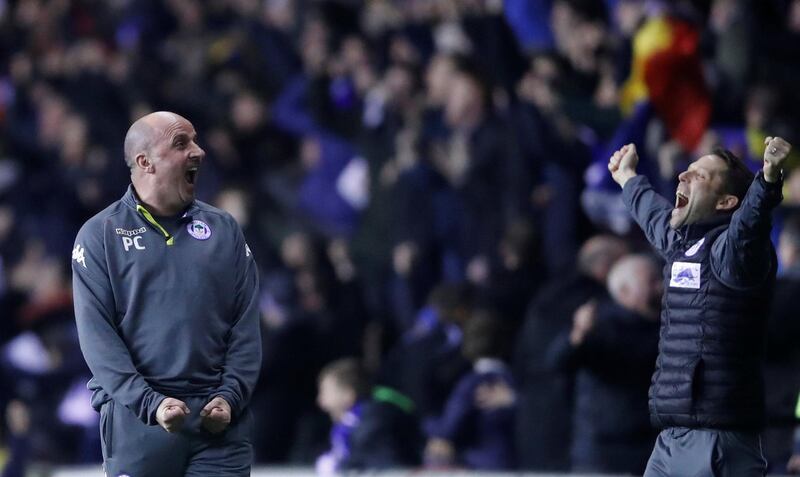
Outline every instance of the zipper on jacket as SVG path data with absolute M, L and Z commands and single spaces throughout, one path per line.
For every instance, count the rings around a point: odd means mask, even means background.
M 167 232 L 154 218 L 146 208 L 141 205 L 137 204 L 137 211 L 152 225 L 164 235 L 166 242 L 167 246 L 172 246 L 174 243 L 174 237 Z

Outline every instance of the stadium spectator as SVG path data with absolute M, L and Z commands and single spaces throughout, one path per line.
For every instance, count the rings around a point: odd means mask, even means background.
M 380 386 L 372 387 L 368 377 L 358 361 L 352 358 L 343 358 L 327 364 L 320 373 L 317 403 L 330 417 L 333 425 L 330 435 L 330 450 L 317 458 L 316 467 L 318 475 L 337 475 L 345 471 L 370 471 L 416 466 L 419 462 L 419 426 L 414 413 L 414 404 L 409 398 L 391 388 Z
M 464 341 L 461 349 L 464 356 L 472 362 L 473 368 L 458 381 L 448 399 L 440 416 L 426 421 L 424 425 L 428 439 L 425 450 L 425 464 L 430 467 L 462 467 L 475 470 L 509 470 L 515 467 L 515 452 L 513 438 L 516 397 L 515 386 L 511 373 L 503 358 L 505 334 L 505 329 L 498 319 L 485 312 L 478 312 L 464 325 Z
M 564 332 L 551 345 L 548 358 L 554 368 L 575 373 L 575 408 L 572 422 L 571 471 L 583 473 L 643 474 L 656 434 L 650 426 L 647 403 L 647 395 L 658 349 L 658 322 L 661 295 L 663 291 L 658 267 L 652 258 L 640 255 L 628 255 L 615 263 L 608 276 L 608 288 L 611 300 L 590 301 L 576 310 L 571 330 Z
M 598 235 L 587 240 L 581 247 L 578 258 L 578 269 L 571 274 L 550 280 L 535 296 L 529 305 L 523 326 L 516 340 L 513 363 L 515 375 L 519 382 L 517 423 L 516 436 L 520 468 L 567 472 L 570 467 L 569 452 L 572 432 L 573 378 L 567 373 L 554 372 L 547 363 L 547 353 L 551 344 L 561 332 L 570 329 L 575 309 L 590 300 L 599 300 L 606 297 L 606 282 L 609 271 L 617 260 L 628 252 L 628 245 L 620 238 L 610 235 Z

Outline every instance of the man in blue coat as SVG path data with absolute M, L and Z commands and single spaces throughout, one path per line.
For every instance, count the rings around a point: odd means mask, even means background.
M 674 205 L 657 194 L 647 180 L 635 172 L 638 158 L 634 144 L 625 145 L 611 157 L 608 166 L 613 178 L 623 189 L 623 200 L 651 244 L 665 259 L 665 294 L 663 302 L 658 358 L 649 393 L 650 421 L 661 430 L 644 476 L 726 475 L 743 477 L 764 475 L 767 463 L 763 456 L 760 432 L 765 420 L 762 367 L 768 304 L 776 274 L 775 252 L 770 240 L 771 211 L 781 200 L 782 166 L 792 146 L 781 138 L 767 137 L 763 169 L 754 178 L 742 161 L 728 151 L 717 150 L 696 160 L 680 175 Z
M 252 457 L 252 419 L 247 406 L 259 373 L 261 358 L 257 267 L 238 225 L 229 214 L 194 199 L 195 182 L 204 156 L 191 123 L 175 113 L 155 112 L 136 121 L 128 131 L 124 146 L 125 160 L 131 171 L 131 186 L 122 198 L 87 221 L 78 233 L 72 255 L 75 314 L 82 352 L 93 375 L 88 387 L 93 391 L 92 405 L 101 413 L 100 429 L 105 472 L 109 476 L 249 476 Z

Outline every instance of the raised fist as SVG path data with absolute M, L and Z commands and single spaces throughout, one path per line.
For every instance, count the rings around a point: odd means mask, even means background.
M 767 137 L 765 140 L 766 149 L 765 147 L 763 171 L 765 179 L 769 182 L 775 182 L 780 179 L 780 176 L 783 165 L 791 149 L 791 144 L 779 137 Z
M 637 175 L 636 168 L 639 160 L 635 145 L 631 143 L 622 147 L 612 155 L 609 161 L 608 168 L 612 175 L 612 178 L 623 188 L 625 183 L 631 178 Z

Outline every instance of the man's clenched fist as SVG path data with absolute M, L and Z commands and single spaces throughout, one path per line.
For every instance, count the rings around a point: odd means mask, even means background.
M 783 164 L 791 149 L 791 144 L 779 137 L 766 137 L 765 142 L 764 164 L 763 167 L 764 177 L 767 182 L 773 183 L 779 180 Z
M 638 156 L 635 145 L 631 143 L 624 146 L 614 153 L 609 160 L 608 168 L 612 175 L 612 178 L 623 188 L 625 184 L 630 178 L 637 176 L 636 169 L 638 162 Z
M 219 433 L 226 429 L 231 420 L 231 407 L 225 399 L 217 395 L 207 404 L 200 413 L 202 420 L 203 427 L 211 433 Z
M 156 421 L 168 432 L 173 433 L 178 431 L 182 427 L 185 417 L 190 414 L 190 410 L 184 402 L 178 399 L 167 397 L 159 404 L 156 414 Z

